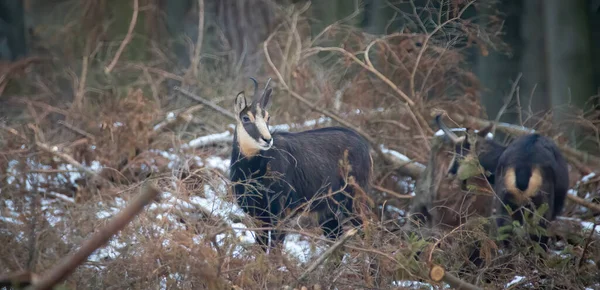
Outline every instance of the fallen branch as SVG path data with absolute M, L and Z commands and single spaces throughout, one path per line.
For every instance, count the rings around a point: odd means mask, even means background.
M 350 238 L 355 235 L 359 231 L 355 228 L 353 228 L 346 232 L 344 236 L 330 247 L 313 262 L 301 275 L 297 280 L 302 281 L 321 264 L 339 248 Z
M 71 130 L 85 137 L 90 139 L 93 143 L 95 141 L 95 137 L 91 134 L 83 130 L 65 122 L 61 120 L 59 120 L 58 123 Z
M 192 119 L 192 113 L 204 108 L 204 105 L 196 105 L 189 108 L 184 111 L 177 114 L 171 113 L 167 114 L 166 119 L 157 124 L 153 128 L 153 135 L 159 132 L 166 127 L 178 122 L 190 122 Z
M 58 151 L 58 149 L 51 148 L 46 144 L 38 141 L 34 144 L 41 149 L 62 159 L 73 166 L 91 176 L 97 177 L 99 179 L 107 181 L 109 181 L 94 171 L 84 166 L 72 157 L 64 153 Z
M 143 209 L 147 205 L 159 197 L 160 191 L 153 186 L 144 186 L 140 195 L 132 201 L 129 205 L 113 218 L 102 228 L 92 235 L 92 237 L 85 241 L 80 248 L 73 254 L 62 259 L 56 266 L 52 268 L 36 282 L 26 289 L 52 289 L 53 286 L 63 281 L 69 275 L 81 264 L 96 250 L 108 242 L 110 238 L 116 234 L 134 219 Z
M 577 150 L 565 145 L 557 144 L 561 150 L 566 156 L 565 156 L 570 162 L 574 158 L 594 167 L 600 169 L 600 157 L 595 156 L 585 152 Z M 533 130 L 525 127 L 521 127 L 509 124 L 503 123 L 498 123 L 494 122 L 496 127 L 509 134 L 516 136 L 520 136 L 526 134 L 532 133 Z M 450 114 L 450 117 L 455 121 L 461 123 L 467 123 L 474 124 L 481 127 L 484 127 L 490 124 L 491 121 L 477 118 L 470 116 L 466 116 L 459 114 Z
M 234 114 L 220 106 L 217 105 L 212 102 L 194 94 L 182 88 L 176 86 L 173 89 L 180 92 L 184 95 L 190 98 L 210 107 L 216 111 L 231 119 L 235 121 L 237 121 L 237 119 Z
M 597 203 L 590 202 L 580 197 L 573 195 L 569 194 L 568 193 L 567 198 L 573 202 L 592 210 L 593 211 L 596 213 L 600 213 L 600 204 L 595 204 Z
M 377 185 L 372 185 L 373 188 L 377 190 L 388 194 L 396 198 L 401 199 L 409 199 L 414 197 L 410 195 L 404 195 L 382 187 Z
M 127 45 L 130 41 L 132 37 L 133 31 L 137 22 L 138 13 L 139 11 L 139 7 L 138 0 L 133 0 L 133 13 L 126 37 L 124 39 L 121 43 L 112 61 L 105 69 L 105 74 L 109 74 L 117 63 L 122 53 Z
M 442 280 L 443 281 L 450 285 L 452 289 L 463 290 L 483 290 L 483 289 L 476 286 L 465 281 L 464 281 L 457 277 L 451 274 L 446 272 L 443 277 Z

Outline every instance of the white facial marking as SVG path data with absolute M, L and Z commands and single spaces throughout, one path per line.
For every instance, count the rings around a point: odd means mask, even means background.
M 244 156 L 248 156 L 248 157 L 256 155 L 258 151 L 263 150 L 261 145 L 253 138 L 250 136 L 244 128 L 241 122 L 238 122 L 237 131 L 236 129 L 237 138 L 240 148 L 240 150 Z
M 255 119 L 255 125 L 257 128 L 261 136 L 265 139 L 270 140 L 269 144 L 263 140 L 260 140 L 260 144 L 264 147 L 263 150 L 269 150 L 272 145 L 272 137 L 270 133 L 267 125 L 265 121 L 263 116 L 263 112 L 261 108 L 257 107 Z

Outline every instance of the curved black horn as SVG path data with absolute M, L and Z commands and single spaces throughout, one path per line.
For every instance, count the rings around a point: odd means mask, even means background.
M 260 96 L 258 89 L 258 83 L 256 79 L 252 77 L 250 77 L 254 84 L 254 92 L 252 100 L 252 105 L 254 105 L 258 103 L 258 100 Z
M 452 143 L 457 144 L 463 141 L 465 137 L 459 137 L 455 134 L 445 125 L 441 119 L 441 114 L 439 114 L 435 117 L 435 121 L 437 125 L 445 134 L 445 135 L 449 137 Z

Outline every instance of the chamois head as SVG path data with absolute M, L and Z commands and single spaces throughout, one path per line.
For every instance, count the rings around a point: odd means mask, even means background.
M 475 133 L 474 133 L 468 128 L 465 136 L 459 137 L 446 126 L 441 119 L 441 115 L 437 115 L 435 119 L 436 124 L 444 133 L 450 142 L 455 148 L 455 155 L 450 164 L 448 175 L 456 175 L 459 170 L 459 161 L 471 154 L 479 158 L 481 163 L 485 168 L 488 154 L 497 155 L 501 154 L 503 152 L 490 152 L 493 151 L 498 151 L 498 148 L 493 148 L 501 145 L 494 143 L 496 142 L 485 137 L 492 131 L 494 124 L 492 123 L 483 129 Z M 495 168 L 495 164 L 489 164 L 494 168 L 486 168 L 488 170 L 493 171 Z
M 258 89 L 258 82 L 253 78 L 250 79 L 254 82 L 254 94 L 252 98 L 252 102 L 248 105 L 243 91 L 237 94 L 235 101 L 234 109 L 237 121 L 236 132 L 235 132 L 242 154 L 246 156 L 252 156 L 262 150 L 269 150 L 273 144 L 273 140 L 268 127 L 268 123 L 270 118 L 268 111 L 267 111 L 270 106 L 272 88 L 268 88 L 270 77 L 262 93 Z

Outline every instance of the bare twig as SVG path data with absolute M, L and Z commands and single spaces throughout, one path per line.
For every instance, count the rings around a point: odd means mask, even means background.
M 353 228 L 346 232 L 344 236 L 330 247 L 313 262 L 301 275 L 298 280 L 302 281 L 313 271 L 321 264 L 339 248 L 350 238 L 355 235 L 359 231 L 355 228 Z
M 476 1 L 470 1 L 463 7 L 455 17 L 451 18 L 440 24 L 430 33 L 426 37 L 422 44 L 421 50 L 419 52 L 416 59 L 415 64 L 411 73 L 410 82 L 410 87 L 413 98 L 416 98 L 415 83 L 415 78 L 418 67 L 421 59 L 424 53 L 428 46 L 428 44 L 431 38 L 444 27 L 448 24 L 452 22 L 461 18 L 463 13 Z
M 27 287 L 30 289 L 52 289 L 53 286 L 61 282 L 69 275 L 96 250 L 108 242 L 110 238 L 116 234 L 135 218 L 143 209 L 147 205 L 159 197 L 160 191 L 151 185 L 147 185 L 142 188 L 142 193 L 136 198 L 124 209 L 116 216 L 109 221 L 108 224 L 93 234 L 93 236 L 84 242 L 80 248 L 73 254 L 62 259 L 59 264 L 52 268 L 37 282 L 33 284 L 33 287 Z
M 295 98 L 303 103 L 313 110 L 318 112 L 328 117 L 345 126 L 354 130 L 363 137 L 370 143 L 377 154 L 382 158 L 385 163 L 391 163 L 386 156 L 380 149 L 378 146 L 378 142 L 368 134 L 336 114 L 324 109 L 320 108 L 290 88 L 281 74 L 272 61 L 268 49 L 268 44 L 271 39 L 276 33 L 272 33 L 263 44 L 263 48 L 267 62 L 271 68 L 277 76 L 279 81 L 283 88 Z M 395 86 L 392 82 L 391 84 Z M 339 50 L 346 51 L 341 49 Z
M 522 73 L 519 73 L 516 80 L 514 81 L 512 85 L 511 90 L 507 96 L 505 96 L 504 103 L 503 105 L 498 112 L 494 122 L 498 123 L 500 120 L 501 116 L 502 116 L 509 105 L 517 89 L 518 83 L 522 76 Z M 492 133 L 493 134 L 495 134 L 496 127 L 494 127 Z
M 112 61 L 105 69 L 105 74 L 109 74 L 115 66 L 118 61 L 120 56 L 124 50 L 127 45 L 130 41 L 132 37 L 133 31 L 137 22 L 138 13 L 139 11 L 139 7 L 138 0 L 133 0 L 133 6 L 134 4 L 132 18 L 129 26 L 128 31 L 126 36 L 120 45 Z
M 178 87 L 174 87 L 174 90 L 181 92 L 184 95 L 190 98 L 210 107 L 216 111 L 231 119 L 235 121 L 237 121 L 237 119 L 234 114 L 220 106 L 217 105 L 212 102 L 194 94 L 182 88 Z
M 62 159 L 73 166 L 91 176 L 92 176 L 96 177 L 102 180 L 108 181 L 101 176 L 97 173 L 90 169 L 84 166 L 72 157 L 67 154 L 58 151 L 58 149 L 50 148 L 47 144 L 40 142 L 36 142 L 36 146 L 45 151 L 58 157 Z
M 201 105 L 196 105 L 191 107 L 184 111 L 177 114 L 173 117 L 171 118 L 167 117 L 166 119 L 155 125 L 153 129 L 153 133 L 155 134 L 159 132 L 168 126 L 177 122 L 182 122 L 180 121 L 188 122 L 192 120 L 192 116 L 191 114 L 205 107 L 204 106 L 204 105 L 199 104 Z
M 581 268 L 583 264 L 585 259 L 585 255 L 587 250 L 589 246 L 592 241 L 592 238 L 595 232 L 595 230 L 598 224 L 596 223 L 594 223 L 594 224 L 586 240 L 587 240 L 583 250 L 581 256 L 580 260 L 578 264 L 578 267 Z
M 87 79 L 88 63 L 88 57 L 87 55 L 83 57 L 82 64 L 82 70 L 79 83 L 78 86 L 77 92 L 75 96 L 74 104 L 75 108 L 81 108 L 85 91 L 85 87 Z
M 409 199 L 414 197 L 410 195 L 403 195 L 388 189 L 382 187 L 377 185 L 371 185 L 373 188 L 377 190 L 391 195 L 399 199 Z
M 58 123 L 71 130 L 83 136 L 88 138 L 93 141 L 95 140 L 95 137 L 91 134 L 83 130 L 65 122 L 61 120 L 59 120 Z

